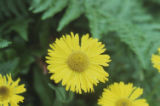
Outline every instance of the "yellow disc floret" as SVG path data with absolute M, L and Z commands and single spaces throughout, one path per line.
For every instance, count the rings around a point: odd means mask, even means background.
M 132 102 L 128 99 L 127 98 L 123 98 L 118 100 L 117 101 L 115 106 L 132 106 Z
M 89 62 L 88 58 L 85 53 L 84 53 L 80 51 L 76 51 L 74 52 L 70 55 L 69 56 L 67 60 L 67 63 L 70 69 L 78 72 L 82 72 L 88 68 Z
M 0 86 L 0 97 L 2 101 L 8 99 L 10 97 L 10 93 L 11 93 L 8 87 L 6 86 Z

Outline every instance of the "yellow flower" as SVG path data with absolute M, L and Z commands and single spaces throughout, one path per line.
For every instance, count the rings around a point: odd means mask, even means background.
M 71 89 L 70 90 L 77 93 L 82 93 L 82 91 L 87 92 L 94 91 L 93 86 L 100 82 L 104 82 L 108 80 L 108 76 L 109 76 L 107 72 L 105 72 L 102 66 L 109 66 L 107 62 L 110 62 L 110 56 L 106 54 L 102 54 L 105 50 L 104 45 L 96 39 L 90 38 L 89 39 L 89 34 L 83 35 L 81 39 L 79 39 L 79 35 L 71 33 L 71 35 L 62 36 L 60 39 L 56 39 L 55 43 L 54 43 L 49 46 L 52 48 L 47 51 L 49 52 L 47 57 L 48 69 L 50 73 L 53 73 L 51 77 L 51 80 L 55 80 L 56 84 L 57 83 L 61 81 L 63 86 L 65 85 L 67 90 Z
M 139 98 L 143 93 L 143 89 L 135 87 L 133 87 L 133 84 L 129 83 L 130 84 L 125 84 L 122 82 L 118 83 L 115 83 L 111 85 L 106 89 L 105 88 L 101 98 L 99 99 L 98 104 L 102 106 L 149 106 L 145 99 L 141 99 Z
M 14 82 L 12 79 L 10 74 L 6 76 L 2 76 L 0 73 L 0 106 L 11 106 L 9 105 L 14 106 L 19 106 L 18 104 L 19 102 L 23 102 L 24 98 L 25 97 L 23 97 L 18 94 L 25 92 L 27 90 L 24 88 L 24 84 L 20 85 L 18 85 L 18 84 L 20 80 L 21 79 L 19 79 Z
M 151 60 L 154 68 L 156 68 L 160 73 L 160 47 L 158 50 L 159 54 L 157 55 L 153 54 Z

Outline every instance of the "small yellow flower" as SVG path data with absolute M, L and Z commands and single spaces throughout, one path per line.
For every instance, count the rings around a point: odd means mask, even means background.
M 129 83 L 130 84 L 125 84 L 122 82 L 118 83 L 115 83 L 111 85 L 106 89 L 105 88 L 101 98 L 99 99 L 98 104 L 102 106 L 149 106 L 145 99 L 141 99 L 139 98 L 143 93 L 143 89 L 135 87 L 133 87 L 133 84 Z
M 0 106 L 19 106 L 18 104 L 19 102 L 23 102 L 24 98 L 25 97 L 23 97 L 18 94 L 25 92 L 27 90 L 24 88 L 24 84 L 20 85 L 18 85 L 18 84 L 20 80 L 21 79 L 19 79 L 14 82 L 12 79 L 10 74 L 6 76 L 2 76 L 0 73 Z
M 154 68 L 156 68 L 160 73 L 160 47 L 158 50 L 158 54 L 157 55 L 153 54 L 151 60 Z
M 83 35 L 81 39 L 79 39 L 79 35 L 71 33 L 71 35 L 67 35 L 60 38 L 61 39 L 56 39 L 55 43 L 54 43 L 50 45 L 51 49 L 48 50 L 48 55 L 50 55 L 45 58 L 47 58 L 48 68 L 49 72 L 52 73 L 51 80 L 55 80 L 56 83 L 59 83 L 61 80 L 63 87 L 65 84 L 67 90 L 71 89 L 70 90 L 77 93 L 82 93 L 82 91 L 87 92 L 94 91 L 93 86 L 100 82 L 104 82 L 108 80 L 109 73 L 105 72 L 102 66 L 109 66 L 108 64 L 111 60 L 110 61 L 110 56 L 106 54 L 102 54 L 105 50 L 104 45 L 96 39 L 90 38 L 89 39 L 89 34 Z

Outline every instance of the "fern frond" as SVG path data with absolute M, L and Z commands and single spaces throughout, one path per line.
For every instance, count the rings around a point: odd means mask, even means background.
M 57 13 L 61 11 L 67 6 L 68 0 L 44 0 L 46 1 L 42 0 L 33 0 L 32 4 L 30 8 L 31 11 L 33 11 L 33 13 L 37 13 L 45 11 L 44 12 L 42 16 L 43 21 L 44 20 L 48 18 L 52 17 Z
M 22 15 L 27 14 L 26 5 L 25 7 L 26 3 L 25 5 L 26 2 L 21 0 L 13 0 L 15 1 L 11 0 L 0 0 L 0 8 L 1 6 L 0 11 L 0 19 L 1 21 L 6 19 L 7 17 L 7 19 L 15 17 L 20 17 Z
M 80 18 L 80 15 L 84 12 L 83 1 L 84 0 L 70 0 L 70 3 L 68 4 L 70 4 L 65 13 L 58 26 L 57 30 L 60 31 L 68 24 L 72 21 L 78 18 L 79 16 Z
M 52 17 L 57 13 L 61 11 L 67 6 L 68 2 L 68 0 L 60 0 L 56 1 L 51 7 L 50 5 L 50 9 L 49 7 L 43 15 L 42 16 L 43 21 L 44 20 L 48 18 Z
M 151 55 L 155 52 L 160 45 L 160 42 L 158 40 L 160 39 L 159 32 L 155 31 L 154 32 L 155 28 L 154 29 L 147 27 L 149 28 L 145 28 L 143 29 L 142 27 L 131 24 L 122 24 L 118 25 L 118 24 L 116 25 L 120 27 L 114 30 L 117 31 L 117 35 L 120 37 L 121 41 L 127 44 L 132 51 L 136 54 L 143 69 L 148 69 L 149 67 Z

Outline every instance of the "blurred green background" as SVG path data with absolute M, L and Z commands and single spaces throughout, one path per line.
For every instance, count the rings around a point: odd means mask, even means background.
M 149 102 L 150 106 L 160 106 L 160 75 L 157 70 L 152 67 L 151 61 L 151 55 L 156 52 L 158 47 L 160 47 L 160 0 L 0 0 L 0 74 L 12 73 L 15 80 L 18 76 L 22 79 L 21 83 L 26 83 L 27 92 L 23 94 L 25 99 L 24 103 L 20 106 L 97 106 L 97 100 L 101 95 L 103 88 L 114 82 L 124 81 L 125 83 L 132 82 L 136 86 L 144 87 L 144 93 L 143 97 Z M 72 32 L 81 34 L 90 33 L 92 37 L 97 38 L 105 44 L 107 48 L 107 52 L 111 57 L 112 61 L 109 67 L 104 69 L 110 74 L 109 81 L 104 84 L 100 83 L 95 89 L 95 93 L 84 94 L 80 95 L 65 91 L 61 84 L 56 84 L 52 81 L 49 80 L 49 75 L 46 68 L 45 58 L 49 44 L 54 42 L 56 38 L 60 38 L 64 34 Z

